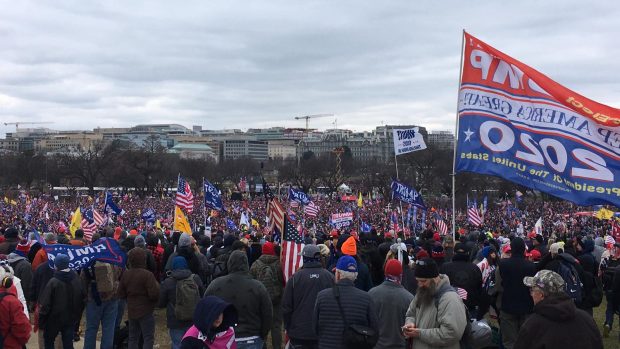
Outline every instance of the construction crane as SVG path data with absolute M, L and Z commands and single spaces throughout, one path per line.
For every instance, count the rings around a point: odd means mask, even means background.
M 298 120 L 305 119 L 306 127 L 305 126 L 306 132 L 307 134 L 308 130 L 309 124 L 309 119 L 313 118 L 317 118 L 330 116 L 334 116 L 334 114 L 315 114 L 313 115 L 308 115 L 304 116 L 296 117 L 293 119 Z
M 12 122 L 6 123 L 5 121 L 4 125 L 6 126 L 11 125 L 15 125 L 16 129 L 16 133 L 17 131 L 18 133 L 19 125 L 28 124 L 51 124 L 54 122 Z

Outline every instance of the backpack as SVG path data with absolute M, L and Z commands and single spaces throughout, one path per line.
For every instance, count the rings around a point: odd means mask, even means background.
M 598 277 L 589 272 L 585 272 L 586 277 L 590 280 L 590 289 L 586 296 L 588 304 L 593 307 L 598 307 L 602 302 L 604 294 L 602 280 Z
M 97 261 L 93 266 L 94 272 L 93 272 L 96 285 L 101 301 L 106 301 L 111 299 L 115 296 L 118 289 L 119 284 L 119 280 L 115 278 L 114 267 L 109 263 Z
M 472 317 L 466 305 L 461 301 L 462 304 L 465 309 L 467 323 L 464 331 L 459 343 L 461 348 L 476 349 L 491 347 L 493 347 L 493 337 L 492 328 L 483 320 L 478 321 L 473 318 Z M 447 292 L 458 292 L 451 286 L 444 286 L 437 290 L 436 294 L 434 296 L 435 307 L 438 308 L 440 298 Z
M 174 313 L 177 320 L 184 321 L 190 321 L 193 319 L 194 311 L 200 299 L 199 289 L 194 279 L 194 273 L 188 277 L 181 280 L 177 280 L 176 287 L 176 303 L 174 307 Z
M 277 276 L 277 271 L 274 264 L 274 266 L 265 263 L 258 271 L 257 280 L 263 284 L 267 290 L 270 296 L 272 303 L 275 303 L 280 300 L 282 288 L 278 286 L 279 279 Z
M 218 255 L 215 259 L 213 270 L 213 275 L 212 273 L 213 279 L 214 279 L 218 277 L 223 276 L 228 274 L 227 268 L 227 264 L 230 254 L 229 252 Z
M 574 265 L 566 261 L 562 260 L 559 267 L 558 274 L 562 277 L 565 282 L 565 289 L 567 294 L 578 304 L 582 302 L 584 294 L 583 289 L 583 284 Z

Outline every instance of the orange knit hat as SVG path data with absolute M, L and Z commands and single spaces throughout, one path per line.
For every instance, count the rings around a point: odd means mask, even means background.
M 341 249 L 342 254 L 352 256 L 356 256 L 357 252 L 357 247 L 355 237 L 351 236 L 342 244 Z

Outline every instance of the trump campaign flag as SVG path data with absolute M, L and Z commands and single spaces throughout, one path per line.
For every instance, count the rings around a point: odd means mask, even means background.
M 620 188 L 617 184 L 620 180 L 620 110 L 593 101 L 563 86 L 530 67 L 490 46 L 465 32 L 463 64 L 458 106 L 458 134 L 455 164 L 455 172 L 467 171 L 498 176 L 513 182 L 586 206 L 601 204 L 620 205 Z
M 294 188 L 289 188 L 289 200 L 292 201 L 296 201 L 304 205 L 308 205 L 311 201 L 311 200 L 307 195 L 307 194 L 300 190 L 292 189 Z
M 109 214 L 120 215 L 124 214 L 124 210 L 120 209 L 113 200 L 113 198 L 112 193 L 108 192 L 106 192 L 104 211 Z
M 213 209 L 218 211 L 222 211 L 224 209 L 222 201 L 220 192 L 215 186 L 205 179 L 204 182 L 204 197 L 205 207 Z
M 427 148 L 422 135 L 417 127 L 409 129 L 393 129 L 393 135 L 394 151 L 396 155 L 404 154 L 415 151 L 422 150 Z
M 426 208 L 423 201 L 422 197 L 414 188 L 410 187 L 403 183 L 396 180 L 393 180 L 391 184 L 392 194 L 392 199 L 397 199 L 403 202 L 409 203 L 409 204 L 423 208 Z

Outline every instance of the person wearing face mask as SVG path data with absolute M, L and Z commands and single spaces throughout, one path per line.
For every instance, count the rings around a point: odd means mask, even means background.
M 236 326 L 237 320 L 237 312 L 234 306 L 215 296 L 208 296 L 200 300 L 196 308 L 193 318 L 193 324 L 187 331 L 183 337 L 180 348 L 183 349 L 201 349 L 205 348 L 214 349 L 236 349 L 235 334 L 234 326 Z

